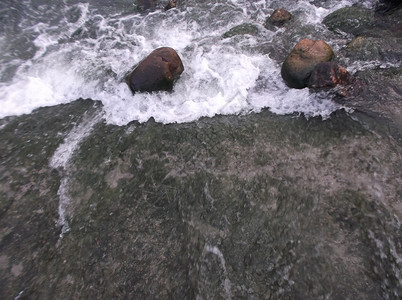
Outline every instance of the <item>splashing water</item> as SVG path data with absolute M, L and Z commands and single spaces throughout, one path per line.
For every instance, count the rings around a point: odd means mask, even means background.
M 262 41 L 267 42 L 276 34 L 264 28 L 262 24 L 277 3 L 273 1 L 198 1 L 187 1 L 185 7 L 168 11 L 156 10 L 147 14 L 135 12 L 131 1 L 122 1 L 120 10 L 106 9 L 102 3 L 73 3 L 65 1 L 58 4 L 59 11 L 53 6 L 26 0 L 25 7 L 2 8 L 6 15 L 22 9 L 12 24 L 5 25 L 0 36 L 0 50 L 4 53 L 0 57 L 2 75 L 0 86 L 1 117 L 29 113 L 35 108 L 71 102 L 79 98 L 89 98 L 103 102 L 107 123 L 123 125 L 135 120 L 143 122 L 152 117 L 158 122 L 167 123 L 192 121 L 204 116 L 211 117 L 218 114 L 240 114 L 259 111 L 265 107 L 278 114 L 302 113 L 308 116 L 320 116 L 325 117 L 341 107 L 328 99 L 312 94 L 307 90 L 291 90 L 282 81 L 280 74 L 280 64 L 270 59 L 267 55 L 252 49 Z M 185 70 L 172 93 L 132 94 L 125 82 L 125 77 L 136 64 L 154 49 L 163 46 L 173 47 L 182 58 Z M 300 1 L 295 6 L 293 1 L 281 1 L 281 5 L 292 11 L 299 12 L 305 22 L 317 26 L 328 13 L 354 1 L 341 1 L 334 4 L 326 1 L 319 7 L 308 1 Z M 260 31 L 257 37 L 246 35 L 239 38 L 223 39 L 221 35 L 234 26 L 243 23 L 254 23 Z M 373 1 L 366 1 L 367 6 Z

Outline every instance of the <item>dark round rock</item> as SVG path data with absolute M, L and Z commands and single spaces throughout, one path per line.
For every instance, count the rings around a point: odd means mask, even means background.
M 292 16 L 288 11 L 283 8 L 279 8 L 275 10 L 269 18 L 267 18 L 266 23 L 271 24 L 277 26 L 281 26 L 285 24 L 285 22 L 289 21 L 292 17 Z
M 181 59 L 174 49 L 167 47 L 163 47 L 155 50 L 141 62 L 139 64 L 128 77 L 128 84 L 133 93 L 138 92 L 169 91 L 173 89 L 174 82 L 180 75 L 184 69 Z
M 288 86 L 294 88 L 303 88 L 307 87 L 309 77 L 314 68 L 320 63 L 332 60 L 334 54 L 330 46 L 322 40 L 315 41 L 308 39 L 303 39 L 297 43 L 288 56 L 282 65 L 281 72 L 282 77 Z

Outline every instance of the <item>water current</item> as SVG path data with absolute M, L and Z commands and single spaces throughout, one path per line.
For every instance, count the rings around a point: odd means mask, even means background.
M 282 34 L 283 30 L 271 31 L 261 26 L 268 15 L 280 5 L 298 14 L 306 32 L 294 32 L 288 43 L 293 45 L 301 35 L 324 35 L 325 29 L 321 23 L 324 16 L 341 7 L 363 1 L 319 1 L 319 6 L 312 1 L 182 1 L 183 9 L 164 10 L 160 8 L 147 12 L 136 12 L 135 1 L 49 1 L 29 0 L 23 1 L 5 0 L 1 2 L 0 71 L 1 75 L 0 94 L 1 108 L 0 117 L 31 112 L 35 108 L 71 102 L 79 98 L 89 98 L 102 101 L 108 123 L 122 125 L 134 120 L 143 122 L 152 117 L 157 121 L 165 123 L 194 121 L 203 116 L 211 117 L 218 114 L 241 114 L 259 111 L 266 107 L 279 114 L 303 113 L 307 116 L 327 116 L 340 107 L 327 99 L 310 93 L 306 90 L 293 90 L 286 87 L 280 76 L 280 63 L 261 52 L 261 44 L 275 43 L 275 35 Z M 182 58 L 186 70 L 172 93 L 140 94 L 133 96 L 124 81 L 125 76 L 134 66 L 154 49 L 163 46 L 173 47 Z M 251 23 L 258 26 L 259 32 L 257 36 L 246 35 L 239 39 L 222 39 L 222 35 L 231 28 L 242 23 Z M 364 1 L 364 5 L 371 6 L 373 1 Z M 329 40 L 329 44 L 336 45 Z

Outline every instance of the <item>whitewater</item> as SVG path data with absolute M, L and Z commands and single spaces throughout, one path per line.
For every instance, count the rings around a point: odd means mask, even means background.
M 267 108 L 278 114 L 291 114 L 327 117 L 333 112 L 344 107 L 333 102 L 327 94 L 311 93 L 308 89 L 296 90 L 286 87 L 280 75 L 281 63 L 256 50 L 261 41 L 268 43 L 284 30 L 271 31 L 263 27 L 264 21 L 279 4 L 293 13 L 297 12 L 304 22 L 311 24 L 319 30 L 324 30 L 320 23 L 325 16 L 338 8 L 361 1 L 335 1 L 321 8 L 308 1 L 279 1 L 210 1 L 206 4 L 188 0 L 186 7 L 168 10 L 158 9 L 146 12 L 135 11 L 134 4 L 128 4 L 125 10 L 116 11 L 104 9 L 90 2 L 60 1 L 55 5 L 31 0 L 21 4 L 25 13 L 11 29 L 4 25 L 0 37 L 1 64 L 0 99 L 0 118 L 30 113 L 36 108 L 66 103 L 82 98 L 102 101 L 106 122 L 122 126 L 134 120 L 144 122 L 152 118 L 161 123 L 189 122 L 205 117 L 211 117 L 221 114 L 246 114 Z M 155 49 L 163 46 L 174 48 L 182 59 L 185 70 L 172 92 L 132 94 L 124 79 L 135 65 Z M 221 36 L 235 26 L 244 23 L 255 24 L 259 32 L 257 36 L 247 35 L 225 39 Z M 15 39 L 23 41 L 13 46 Z M 372 1 L 365 1 L 367 6 L 372 5 Z

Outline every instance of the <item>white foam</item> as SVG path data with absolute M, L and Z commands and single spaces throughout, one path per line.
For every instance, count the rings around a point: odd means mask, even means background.
M 52 157 L 50 161 L 50 166 L 53 168 L 57 168 L 61 167 L 66 170 L 68 166 L 69 161 L 81 142 L 90 134 L 94 126 L 101 121 L 103 117 L 102 113 L 96 115 L 91 117 L 87 117 L 78 125 L 73 128 L 66 137 L 63 142 L 56 150 Z
M 195 49 L 188 57 L 183 59 L 186 68 L 181 80 L 177 82 L 173 93 L 139 94 L 132 95 L 125 83 L 121 83 L 110 92 L 99 93 L 100 98 L 105 106 L 107 120 L 112 123 L 122 125 L 134 119 L 144 122 L 153 116 L 156 121 L 165 123 L 178 122 L 188 122 L 204 116 L 213 116 L 217 114 L 231 114 L 240 112 L 248 107 L 247 98 L 249 88 L 253 87 L 259 74 L 258 65 L 245 55 L 235 53 L 229 48 L 225 54 L 222 48 L 213 46 L 207 53 L 201 48 Z M 253 60 L 258 62 L 259 57 Z
M 60 104 L 65 103 L 81 98 L 85 98 L 93 95 L 88 89 L 94 89 L 95 82 L 88 82 L 81 76 L 73 70 L 68 68 L 65 64 L 59 62 L 49 61 L 49 63 L 44 63 L 33 66 L 26 74 L 19 73 L 9 85 L 0 87 L 0 92 L 1 106 L 0 117 L 4 117 L 8 115 L 17 115 L 31 112 L 35 108 Z
M 228 273 L 226 267 L 226 263 L 222 252 L 220 251 L 218 247 L 205 244 L 203 252 L 203 256 L 207 251 L 207 253 L 211 253 L 217 256 L 220 262 L 221 266 L 222 267 L 225 279 L 223 283 L 223 286 L 225 294 L 225 299 L 231 300 L 230 299 L 232 298 L 231 291 L 231 286 L 232 284 L 229 278 Z
M 50 167 L 55 168 L 62 168 L 64 172 L 64 176 L 61 180 L 59 188 L 57 193 L 59 197 L 59 201 L 58 212 L 59 216 L 56 225 L 61 226 L 60 241 L 70 229 L 69 220 L 72 216 L 72 207 L 71 209 L 72 202 L 69 191 L 70 182 L 70 176 L 69 163 L 72 156 L 81 143 L 91 132 L 94 126 L 101 121 L 103 117 L 103 113 L 100 113 L 93 116 L 86 116 L 82 122 L 71 130 L 64 140 L 62 144 L 59 145 L 49 162 Z
M 71 199 L 70 197 L 68 188 L 69 184 L 69 179 L 70 178 L 66 177 L 61 179 L 60 185 L 57 194 L 59 197 L 59 202 L 58 211 L 59 217 L 57 221 L 57 225 L 61 227 L 61 232 L 59 236 L 60 239 L 62 239 L 66 233 L 70 231 L 69 220 L 68 222 L 69 214 L 68 212 L 67 212 L 69 204 L 71 203 Z
M 243 16 L 237 12 L 233 13 L 235 23 L 216 21 L 212 30 L 194 21 L 191 10 L 156 11 L 147 15 L 102 16 L 90 11 L 88 4 L 80 4 L 76 6 L 83 12 L 75 23 L 65 22 L 65 29 L 55 33 L 55 28 L 41 23 L 29 29 L 36 30 L 39 34 L 34 42 L 39 49 L 34 58 L 21 65 L 12 81 L 0 84 L 0 100 L 1 106 L 0 117 L 29 113 L 35 108 L 69 102 L 81 98 L 89 98 L 102 101 L 107 122 L 122 125 L 134 120 L 144 122 L 153 117 L 157 122 L 167 123 L 192 121 L 204 116 L 211 117 L 218 114 L 239 114 L 260 110 L 266 106 L 276 113 L 283 114 L 298 112 L 310 116 L 326 116 L 340 107 L 330 102 L 311 94 L 306 90 L 290 90 L 282 81 L 279 70 L 280 66 L 272 62 L 267 56 L 248 52 L 247 45 L 254 45 L 257 41 L 252 37 L 247 37 L 237 45 L 219 38 L 226 30 L 240 21 L 249 22 L 250 16 L 248 12 Z M 139 94 L 133 95 L 123 80 L 131 68 L 153 50 L 162 46 L 167 46 L 176 49 L 182 58 L 185 70 L 181 77 L 177 82 L 172 93 Z M 310 22 L 319 22 L 329 10 L 316 7 L 303 1 L 306 9 L 311 13 Z M 265 4 L 261 1 L 250 7 L 255 19 L 265 17 Z M 68 40 L 77 29 L 91 31 L 93 35 L 83 36 Z M 240 8 L 249 5 L 247 1 L 231 1 Z
M 278 114 L 286 114 L 301 113 L 308 117 L 315 117 L 320 116 L 324 118 L 324 119 L 329 117 L 331 113 L 344 107 L 338 104 L 337 104 L 326 97 L 326 94 L 314 93 L 310 93 L 308 89 L 292 89 L 286 86 L 280 75 L 280 69 L 271 66 L 267 68 L 262 72 L 260 80 L 266 85 L 252 92 L 249 98 L 250 106 L 256 111 L 266 107 L 270 108 L 271 111 Z

